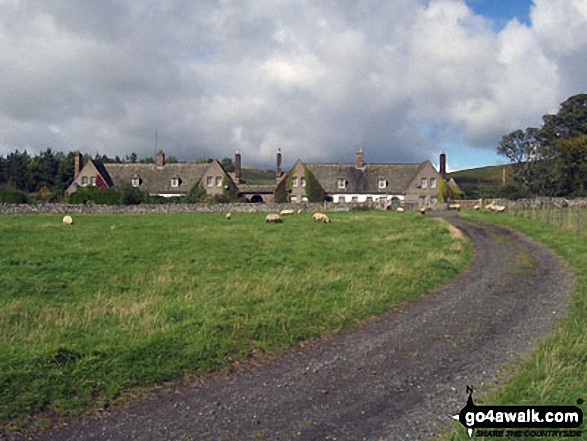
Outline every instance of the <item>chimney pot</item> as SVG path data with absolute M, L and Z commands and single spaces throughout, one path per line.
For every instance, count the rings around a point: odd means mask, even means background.
M 446 180 L 446 155 L 444 152 L 440 154 L 440 158 L 439 167 L 440 168 L 439 172 L 444 180 L 445 178 Z
M 279 179 L 282 175 L 282 157 L 281 150 L 282 149 L 278 148 L 277 155 L 276 174 L 276 178 Z
M 160 151 L 157 152 L 156 157 L 156 165 L 159 166 L 164 166 L 165 164 L 165 156 L 164 152 L 160 150 Z
M 241 183 L 242 174 L 241 167 L 241 155 L 238 150 L 235 153 L 235 159 L 234 163 L 235 169 L 235 183 L 237 184 Z
M 362 149 L 360 147 L 356 153 L 356 166 L 357 168 L 361 168 L 364 167 L 364 154 Z

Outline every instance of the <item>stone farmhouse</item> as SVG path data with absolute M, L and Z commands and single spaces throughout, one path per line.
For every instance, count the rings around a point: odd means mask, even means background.
M 157 152 L 155 164 L 130 163 L 118 164 L 103 163 L 92 159 L 82 166 L 80 153 L 76 151 L 74 180 L 67 190 L 68 195 L 79 187 L 92 186 L 107 188 L 128 184 L 154 195 L 173 197 L 187 195 L 195 185 L 199 185 L 211 196 L 223 194 L 228 188 L 236 188 L 239 195 L 251 202 L 279 202 L 283 199 L 295 203 L 308 202 L 307 184 L 309 179 L 321 187 L 327 200 L 337 203 L 376 203 L 391 207 L 409 204 L 416 206 L 434 205 L 439 189 L 439 181 L 446 177 L 446 154 L 440 154 L 440 171 L 436 170 L 430 161 L 419 163 L 367 163 L 364 159 L 364 152 L 360 148 L 356 153 L 356 163 L 306 163 L 299 158 L 287 173 L 282 172 L 282 151 L 277 151 L 275 184 L 262 185 L 248 183 L 243 179 L 241 154 L 237 151 L 234 159 L 235 171 L 230 173 L 216 160 L 206 164 L 186 163 L 165 163 L 165 154 L 161 151 Z

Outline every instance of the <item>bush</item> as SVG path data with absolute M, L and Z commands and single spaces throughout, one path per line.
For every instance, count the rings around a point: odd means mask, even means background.
M 121 202 L 121 194 L 114 189 L 101 189 L 97 187 L 78 187 L 75 192 L 71 193 L 67 198 L 67 202 L 73 204 L 83 204 L 91 202 L 103 205 L 119 205 Z
M 10 204 L 24 204 L 28 203 L 27 195 L 23 192 L 16 190 L 9 190 L 0 192 L 0 202 Z

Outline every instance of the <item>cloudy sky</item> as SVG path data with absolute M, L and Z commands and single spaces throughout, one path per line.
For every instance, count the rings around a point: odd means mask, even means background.
M 244 165 L 273 167 L 276 149 L 281 147 L 287 168 L 299 157 L 307 161 L 353 161 L 356 148 L 363 147 L 366 162 L 410 162 L 431 159 L 436 165 L 438 154 L 445 149 L 451 170 L 499 163 L 495 150 L 501 136 L 515 129 L 539 125 L 543 114 L 556 112 L 560 103 L 573 94 L 587 92 L 587 0 L 131 0 L 0 0 L 0 155 L 17 150 L 35 153 L 48 147 L 65 151 L 78 149 L 91 154 L 155 156 L 155 143 L 168 154 L 190 161 L 198 157 L 232 157 L 236 148 L 242 153 Z

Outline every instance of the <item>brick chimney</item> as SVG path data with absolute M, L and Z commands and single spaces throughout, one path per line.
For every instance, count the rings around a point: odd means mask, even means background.
M 160 150 L 160 151 L 157 152 L 156 157 L 156 166 L 157 166 L 161 167 L 165 165 L 165 156 L 164 152 Z
M 241 167 L 241 155 L 238 150 L 235 153 L 235 158 L 234 162 L 235 170 L 235 183 L 237 184 L 241 183 L 242 174 Z
M 445 152 L 442 152 L 440 155 L 439 170 L 440 168 L 439 172 L 444 180 L 445 178 L 446 180 L 446 156 Z
M 360 147 L 356 153 L 356 168 L 360 168 L 364 167 L 365 163 L 364 162 L 364 154 L 362 149 Z
M 276 177 L 277 179 L 281 178 L 282 174 L 282 157 L 281 150 L 282 149 L 278 148 L 276 162 Z
M 74 158 L 74 181 L 78 177 L 81 171 L 82 161 L 82 157 L 80 152 L 79 149 L 75 151 Z

